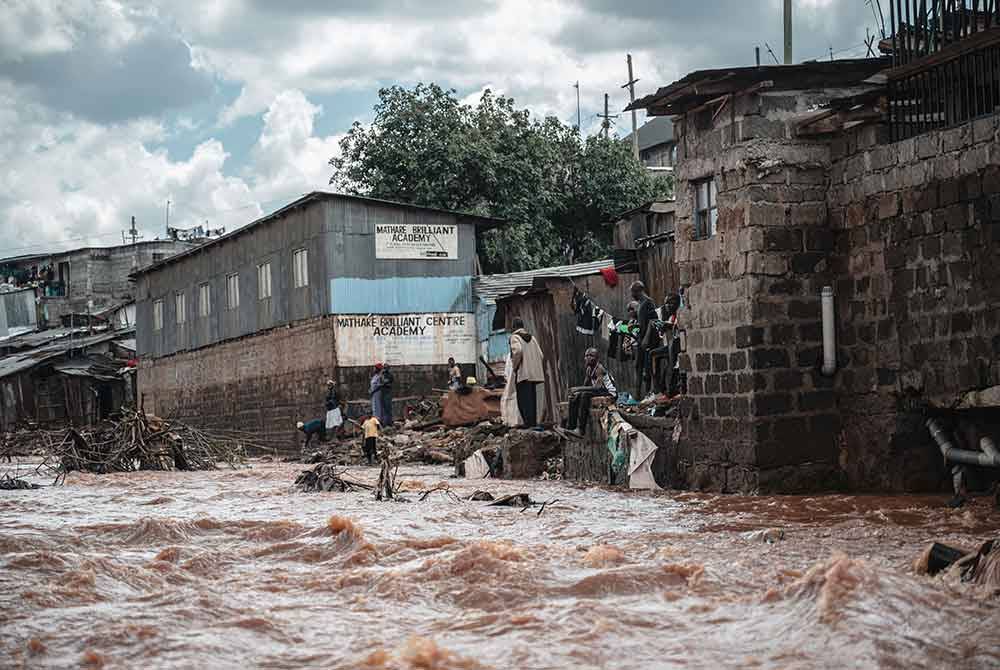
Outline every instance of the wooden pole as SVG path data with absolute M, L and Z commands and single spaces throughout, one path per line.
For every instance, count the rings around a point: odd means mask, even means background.
M 634 157 L 639 161 L 639 147 L 637 129 L 637 118 L 636 109 L 631 109 L 632 135 L 632 144 Z M 627 55 L 628 77 L 628 85 L 631 105 L 635 103 L 634 85 L 636 81 L 633 75 L 633 66 L 631 53 Z M 604 113 L 608 114 L 607 105 Z

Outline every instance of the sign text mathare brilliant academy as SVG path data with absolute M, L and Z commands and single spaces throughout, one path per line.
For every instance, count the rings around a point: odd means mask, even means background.
M 338 316 L 338 327 L 343 328 L 371 328 L 373 337 L 402 336 L 421 336 L 426 334 L 428 328 L 453 326 L 464 328 L 466 323 L 466 315 L 433 314 L 429 315 L 412 315 L 394 316 L 390 315 L 370 316 Z

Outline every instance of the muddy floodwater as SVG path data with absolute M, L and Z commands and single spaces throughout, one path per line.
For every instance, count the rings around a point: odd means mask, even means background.
M 953 577 L 931 578 L 913 573 L 912 561 L 932 539 L 969 548 L 999 534 L 1000 516 L 984 498 L 959 511 L 945 508 L 946 497 L 742 497 L 687 493 L 634 493 L 582 487 L 568 483 L 451 480 L 448 469 L 409 465 L 399 470 L 410 502 L 375 502 L 369 493 L 293 493 L 291 483 L 303 466 L 255 462 L 250 469 L 203 473 L 73 474 L 62 487 L 0 493 L 0 667 L 215 668 L 843 668 L 1000 668 L 1000 599 Z M 418 493 L 444 482 L 460 497 L 482 488 L 498 495 L 527 491 L 534 500 L 553 501 L 543 511 L 490 507 L 435 492 L 420 502 Z M 757 530 L 783 530 L 784 538 L 768 544 Z M 374 481 L 375 469 L 352 468 L 353 477 Z

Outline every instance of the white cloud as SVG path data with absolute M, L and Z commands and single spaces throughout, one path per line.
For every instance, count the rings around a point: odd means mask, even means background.
M 326 188 L 330 173 L 327 162 L 338 150 L 338 136 L 315 137 L 313 123 L 322 110 L 310 102 L 301 91 L 291 90 L 276 96 L 265 115 L 265 125 L 252 152 L 252 161 L 239 177 L 226 174 L 228 154 L 220 141 L 211 138 L 198 145 L 186 160 L 172 160 L 164 149 L 149 149 L 147 143 L 162 140 L 165 130 L 158 123 L 143 121 L 105 127 L 48 111 L 38 105 L 0 103 L 0 154 L 11 157 L 0 172 L 0 256 L 90 244 L 109 245 L 118 242 L 132 215 L 148 240 L 164 233 L 166 200 L 171 200 L 171 226 L 188 227 L 205 222 L 232 230 L 306 192 Z M 0 88 L 0 99 L 14 101 L 10 85 Z

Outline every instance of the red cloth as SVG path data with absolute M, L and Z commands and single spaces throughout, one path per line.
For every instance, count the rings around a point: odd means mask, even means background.
M 599 270 L 608 286 L 613 287 L 618 284 L 618 276 L 616 271 L 614 267 L 610 267 Z

